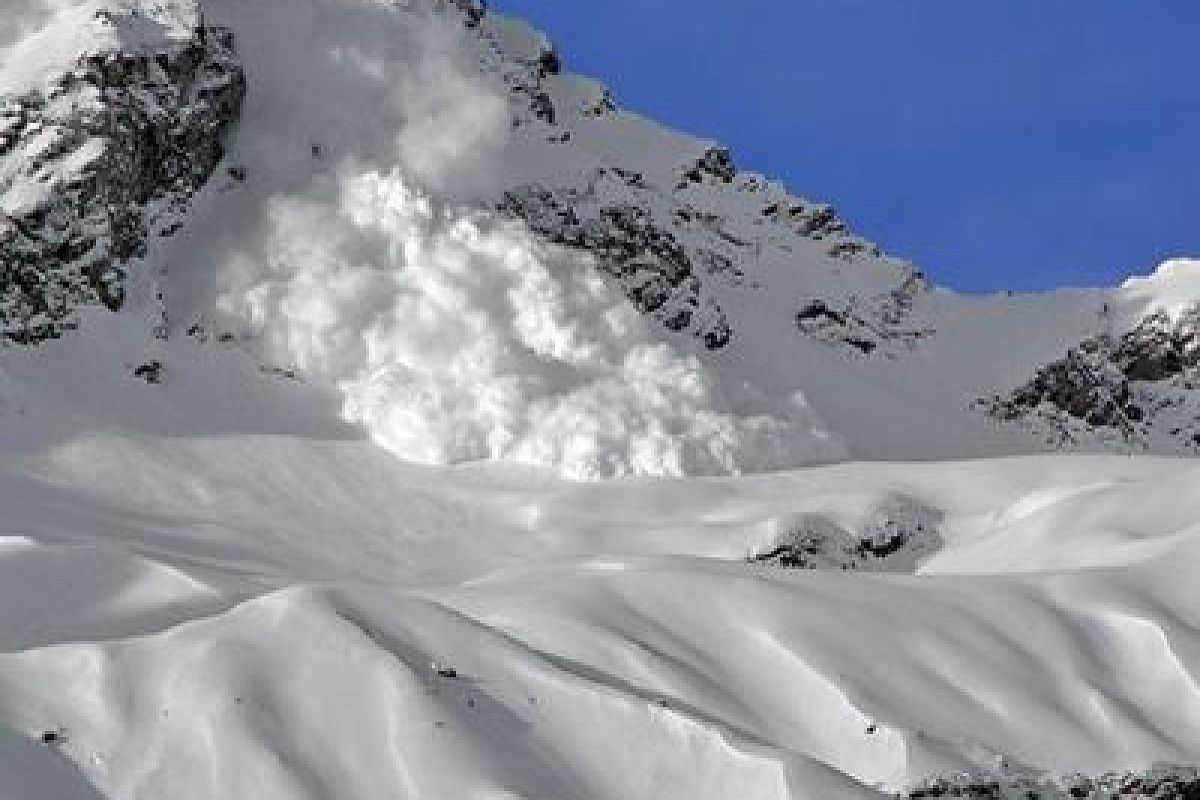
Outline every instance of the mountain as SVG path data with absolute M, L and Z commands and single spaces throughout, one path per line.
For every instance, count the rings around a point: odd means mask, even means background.
M 0 797 L 54 786 L 60 797 L 801 797 L 1186 797 L 1197 788 L 1197 593 L 1187 572 L 1200 538 L 1193 495 L 1200 435 L 1200 261 L 1176 260 L 1118 288 L 970 298 L 933 286 L 918 269 L 855 234 L 833 209 L 738 166 L 730 151 L 623 110 L 601 83 L 574 74 L 545 36 L 472 0 L 13 0 L 0 19 L 0 361 L 0 597 Z

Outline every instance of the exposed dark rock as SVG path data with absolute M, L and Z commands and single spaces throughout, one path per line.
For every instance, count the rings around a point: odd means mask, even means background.
M 849 529 L 826 515 L 801 513 L 785 523 L 775 544 L 749 558 L 749 562 L 792 569 L 889 572 L 912 572 L 921 560 L 941 547 L 939 531 L 943 516 L 940 512 L 910 498 L 896 496 L 883 503 L 859 528 Z
M 703 184 L 706 178 L 711 178 L 722 183 L 731 183 L 738 174 L 730 152 L 727 148 L 713 147 L 708 149 L 692 164 L 683 170 L 681 179 L 676 188 L 680 190 L 686 188 L 688 184 Z
M 506 192 L 499 209 L 522 219 L 536 232 L 554 243 L 590 252 L 595 256 L 598 267 L 618 282 L 629 299 L 639 311 L 651 315 L 667 328 L 678 332 L 689 331 L 701 338 L 708 349 L 719 349 L 729 343 L 732 333 L 724 314 L 715 303 L 702 297 L 700 281 L 694 270 L 690 255 L 669 230 L 656 224 L 646 209 L 632 203 L 614 205 L 574 202 L 567 192 L 556 192 L 545 187 L 528 186 Z M 605 170 L 601 177 L 615 176 L 625 185 L 635 185 L 640 178 L 631 172 Z
M 1189 406 L 1188 399 L 1200 381 L 1200 306 L 1181 315 L 1176 321 L 1161 313 L 1151 314 L 1132 329 L 1117 337 L 1106 333 L 1081 342 L 1059 360 L 1041 367 L 1030 380 L 1006 394 L 980 399 L 976 404 L 992 417 L 1005 422 L 1024 422 L 1045 430 L 1064 444 L 1074 442 L 1086 434 L 1107 431 L 1126 443 L 1143 443 L 1157 418 L 1165 412 Z M 1195 447 L 1200 420 L 1185 417 L 1168 430 L 1185 447 Z
M 865 307 L 857 298 L 850 298 L 846 307 L 833 308 L 825 300 L 817 299 L 807 302 L 796 312 L 795 323 L 798 330 L 831 346 L 845 346 L 862 355 L 870 355 L 889 345 L 899 345 L 904 349 L 912 349 L 924 338 L 932 334 L 933 330 L 913 327 L 909 324 L 909 314 L 914 296 L 920 289 L 919 278 L 911 276 L 902 286 L 872 301 L 874 305 Z
M 556 111 L 553 101 L 547 92 L 538 90 L 530 93 L 530 109 L 533 113 L 535 117 L 551 125 L 555 124 L 556 120 Z
M 541 76 L 556 75 L 560 74 L 562 70 L 562 64 L 560 56 L 555 49 L 553 47 L 543 50 L 539 57 L 538 65 Z
M 48 91 L 0 99 L 0 128 L 4 135 L 0 157 L 11 161 L 9 185 L 0 185 L 0 193 L 10 190 L 13 180 L 53 185 L 42 202 L 0 218 L 0 339 L 33 344 L 75 328 L 74 309 L 88 304 L 118 311 L 124 303 L 127 264 L 146 254 L 149 238 L 177 231 L 176 221 L 223 156 L 222 136 L 239 115 L 246 81 L 235 56 L 233 34 L 221 28 L 198 27 L 189 41 L 165 46 L 157 52 L 107 52 L 87 54 Z M 75 172 L 58 166 L 70 157 L 85 163 Z
M 616 111 L 617 107 L 610 93 L 606 90 L 596 102 L 583 109 L 582 113 L 586 117 L 600 117 L 608 115 Z
M 1111 772 L 1095 777 L 1076 774 L 1060 777 L 1049 777 L 1041 775 L 1001 775 L 981 776 L 965 774 L 928 778 L 898 796 L 912 800 L 931 798 L 973 798 L 985 800 L 1200 800 L 1200 771 L 1190 767 L 1161 765 L 1143 772 Z
M 164 366 L 161 361 L 156 360 L 152 360 L 136 367 L 133 372 L 134 376 L 139 378 L 150 384 L 160 384 L 163 380 Z
M 450 0 L 465 16 L 464 24 L 469 28 L 478 28 L 486 15 L 487 11 L 487 5 L 486 0 Z

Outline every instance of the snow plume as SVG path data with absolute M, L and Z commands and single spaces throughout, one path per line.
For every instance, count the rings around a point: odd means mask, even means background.
M 1151 275 L 1132 277 L 1123 282 L 1118 292 L 1118 297 L 1123 304 L 1134 312 L 1134 323 L 1144 315 L 1158 311 L 1164 312 L 1173 319 L 1177 319 L 1185 311 L 1200 305 L 1200 259 L 1180 259 L 1164 261 Z
M 345 417 L 364 426 L 375 440 L 405 458 L 434 465 L 494 458 L 545 466 L 578 478 L 735 472 L 838 459 L 845 453 L 820 427 L 801 400 L 770 403 L 746 389 L 731 398 L 695 357 L 673 349 L 594 268 L 584 254 L 543 245 L 520 223 L 466 208 L 478 198 L 496 195 L 492 177 L 512 129 L 505 86 L 489 84 L 454 6 L 435 2 L 375 3 L 364 0 L 297 0 L 284 16 L 259 17 L 269 7 L 215 0 L 241 37 L 254 81 L 237 146 L 253 177 L 236 208 L 194 252 L 222 261 L 221 307 L 260 334 L 275 361 L 289 363 L 342 389 Z M 298 140 L 321 144 L 315 152 L 282 144 Z M 195 274 L 213 273 L 197 263 Z
M 346 418 L 362 424 L 379 443 L 405 458 L 434 465 L 493 458 L 551 467 L 572 478 L 733 473 L 844 457 L 843 449 L 823 431 L 799 398 L 773 406 L 747 392 L 732 403 L 694 355 L 683 355 L 653 335 L 644 319 L 599 275 L 583 254 L 544 245 L 519 224 L 488 213 L 445 208 L 408 185 L 398 169 L 386 174 L 369 170 L 343 177 L 335 210 L 310 200 L 284 199 L 273 204 L 266 262 L 253 284 L 226 298 L 226 307 L 248 319 L 280 357 L 341 386 Z

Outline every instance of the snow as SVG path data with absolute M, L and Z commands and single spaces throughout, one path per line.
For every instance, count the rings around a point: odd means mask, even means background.
M 1200 296 L 1200 261 L 1192 259 L 1174 259 L 1163 262 L 1150 276 L 1128 278 L 1120 287 L 1120 295 L 1124 303 L 1143 315 L 1159 311 L 1165 312 L 1173 319 L 1178 318 L 1179 314 L 1196 303 L 1196 298 Z
M 166 437 L 117 430 L 11 452 L 0 472 L 7 529 L 25 532 L 3 548 L 7 640 L 0 661 L 0 722 L 32 738 L 61 727 L 67 739 L 59 748 L 105 796 L 369 797 L 402 791 L 414 796 L 773 797 L 871 797 L 931 772 L 986 766 L 998 755 L 1052 772 L 1143 767 L 1156 760 L 1190 760 L 1197 749 L 1196 590 L 1187 573 L 1198 546 L 1195 462 L 1148 458 L 1059 456 L 929 464 L 852 464 L 737 479 L 573 483 L 498 467 L 428 468 L 406 465 L 360 439 L 202 434 Z M 773 520 L 803 512 L 852 523 L 892 504 L 899 495 L 940 510 L 943 548 L 908 575 L 795 572 L 743 562 Z
M 61 757 L 52 748 L 36 744 L 8 729 L 0 728 L 0 774 L 3 778 L 3 784 L 0 788 L 0 797 L 4 800 L 26 800 L 31 797 L 46 798 L 50 800 L 99 800 L 103 797 L 91 787 L 69 760 Z
M 265 273 L 224 301 L 270 341 L 277 359 L 342 386 L 346 419 L 362 424 L 379 443 L 406 459 L 435 465 L 490 458 L 548 467 L 577 478 L 643 475 L 726 474 L 844 457 L 844 452 L 799 399 L 776 409 L 746 394 L 737 409 L 696 358 L 678 353 L 648 330 L 647 322 L 578 255 L 540 245 L 526 230 L 486 215 L 438 208 L 394 173 L 369 173 L 345 178 L 334 207 L 280 200 L 272 210 L 272 231 L 260 257 Z
M 488 55 L 427 4 L 328 0 L 282 3 L 209 0 L 209 21 L 234 27 L 253 82 L 228 162 L 247 167 L 245 182 L 217 179 L 198 197 L 187 229 L 146 258 L 164 269 L 171 336 L 155 337 L 154 282 L 134 283 L 126 313 L 85 312 L 78 335 L 0 353 L 0 798 L 134 798 L 656 798 L 882 798 L 927 775 L 999 768 L 1064 773 L 1144 768 L 1157 761 L 1196 762 L 1200 751 L 1200 586 L 1192 575 L 1200 549 L 1200 465 L 1184 458 L 1029 454 L 1029 443 L 966 413 L 968 398 L 1013 382 L 1099 327 L 1104 303 L 1173 307 L 1200 294 L 1184 261 L 1120 289 L 972 299 L 932 292 L 912 321 L 940 331 L 916 351 L 863 359 L 795 335 L 796 301 L 846 290 L 867 299 L 894 288 L 903 268 L 884 258 L 849 264 L 822 255 L 821 245 L 774 233 L 747 211 L 750 181 L 685 190 L 720 218 L 679 234 L 721 248 L 713 229 L 759 244 L 746 282 L 712 283 L 739 331 L 729 350 L 712 354 L 638 316 L 585 255 L 550 246 L 480 201 L 517 179 L 555 178 L 608 162 L 639 168 L 659 186 L 708 145 L 632 115 L 568 118 L 577 149 L 547 149 L 541 132 L 512 133 Z M 790 570 L 750 560 L 807 526 L 852 549 L 864 533 L 912 525 L 922 523 L 922 548 L 875 568 Z M 23 2 L 0 41 L 6 56 L 84 5 Z M 531 56 L 545 42 L 516 23 L 500 23 L 495 35 Z M 581 102 L 599 86 L 561 75 L 555 89 Z M 149 385 L 133 373 L 152 358 L 163 363 L 163 382 Z
M 122 49 L 140 52 L 168 42 L 186 42 L 199 18 L 196 0 L 156 0 L 150 3 L 139 0 L 7 0 L 4 15 L 0 20 L 0 95 L 45 89 L 48 82 L 73 69 L 80 54 L 104 52 Z M 116 12 L 111 18 L 99 12 Z M 136 9 L 135 16 L 127 13 Z
M 539 244 L 529 232 L 492 214 L 458 208 L 454 194 L 490 187 L 509 124 L 506 102 L 479 80 L 457 24 L 415 6 L 402 11 L 353 3 L 313 2 L 289 5 L 285 21 L 261 9 L 211 4 L 210 20 L 234 25 L 256 80 L 235 146 L 254 183 L 193 234 L 204 248 L 178 248 L 171 268 L 179 273 L 222 276 L 219 303 L 231 320 L 266 343 L 269 358 L 342 388 L 345 418 L 361 424 L 379 442 L 406 459 L 437 465 L 491 457 L 549 469 L 577 478 L 643 475 L 726 474 L 840 460 L 846 451 L 796 390 L 767 399 L 752 384 L 718 380 L 690 349 L 663 340 L 581 255 Z M 506 40 L 525 30 L 508 24 Z

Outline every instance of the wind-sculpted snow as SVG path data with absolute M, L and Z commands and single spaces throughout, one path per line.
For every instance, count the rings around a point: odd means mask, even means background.
M 249 262 L 239 265 L 250 283 L 224 300 L 233 312 L 243 314 L 269 341 L 277 359 L 337 383 L 345 395 L 345 417 L 363 425 L 379 443 L 406 459 L 439 464 L 491 458 L 553 468 L 571 477 L 590 478 L 636 475 L 728 474 L 843 458 L 845 453 L 798 396 L 788 403 L 769 403 L 748 387 L 731 398 L 695 356 L 681 353 L 651 333 L 645 320 L 598 273 L 585 255 L 541 244 L 519 224 L 486 213 L 446 208 L 407 186 L 398 172 L 345 175 L 333 205 L 285 199 L 274 204 L 261 274 Z
M 847 465 L 735 480 L 570 483 L 492 469 L 461 471 L 407 466 L 362 442 L 280 437 L 158 438 L 127 435 L 81 438 L 17 453 L 0 467 L 5 524 L 28 534 L 0 545 L 4 624 L 0 658 L 0 764 L 68 783 L 77 769 L 102 797 L 256 798 L 489 797 L 873 800 L 944 775 L 1091 775 L 1195 759 L 1200 701 L 1195 582 L 1188 577 L 1197 548 L 1195 470 L 1176 460 L 1066 457 L 918 465 Z M 801 572 L 745 563 L 743 557 L 787 513 L 817 515 L 856 530 L 900 509 L 914 519 L 940 515 L 941 550 L 924 556 L 915 573 Z

